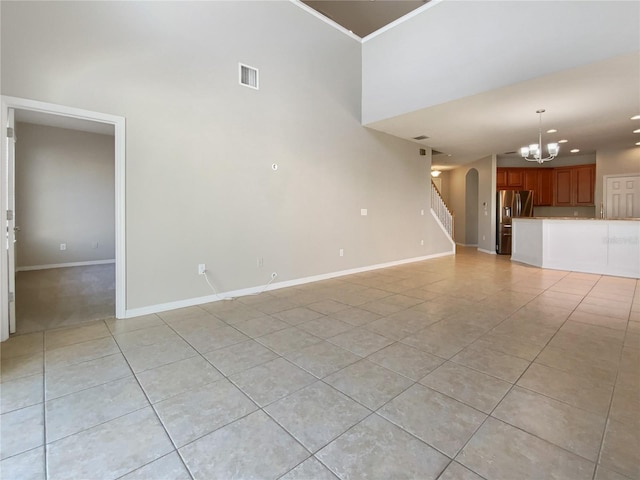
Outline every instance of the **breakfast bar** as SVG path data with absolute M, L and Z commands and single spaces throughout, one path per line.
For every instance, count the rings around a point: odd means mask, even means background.
M 514 218 L 512 230 L 512 253 L 511 260 L 543 268 L 636 278 L 640 278 L 640 219 L 589 219 L 567 218 Z

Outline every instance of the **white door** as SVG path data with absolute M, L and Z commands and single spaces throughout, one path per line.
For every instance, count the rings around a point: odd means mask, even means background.
M 15 120 L 15 110 L 10 108 L 8 111 L 7 132 L 7 228 L 7 251 L 9 299 L 9 333 L 15 333 L 16 329 L 15 294 L 15 251 L 16 233 L 18 229 L 16 226 L 15 209 L 15 145 L 16 141 Z
M 640 218 L 640 175 L 631 175 L 629 176 L 614 176 L 606 177 L 605 184 L 605 194 L 606 218 Z

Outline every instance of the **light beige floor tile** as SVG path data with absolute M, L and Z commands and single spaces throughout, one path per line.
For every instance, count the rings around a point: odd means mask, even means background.
M 592 478 L 595 464 L 516 428 L 490 417 L 486 421 L 463 449 L 456 459 L 465 466 L 485 478 L 496 479 L 510 479 L 587 480 Z
M 388 297 L 384 297 L 384 298 L 368 302 L 359 306 L 359 308 L 384 316 L 390 315 L 396 313 L 405 309 L 406 307 L 396 303 L 387 301 Z M 415 300 L 416 304 L 423 301 L 414 297 L 413 296 L 413 300 Z
M 615 389 L 610 411 L 610 418 L 620 422 L 632 424 L 636 423 L 640 429 L 640 388 L 636 386 L 627 387 L 619 383 Z
M 235 324 L 234 327 L 246 335 L 252 338 L 258 337 L 290 327 L 288 323 L 270 316 L 264 315 L 266 316 L 259 317 Z
M 41 352 L 27 355 L 23 355 L 7 358 L 2 358 L 0 365 L 0 383 L 17 379 L 23 377 L 43 373 L 44 354 Z
M 217 381 L 200 387 L 195 388 L 157 403 L 154 406 L 163 424 L 177 447 L 183 446 L 256 410 L 257 406 L 226 379 Z
M 466 366 L 509 382 L 514 383 L 529 365 L 529 361 L 489 349 L 483 349 L 467 348 L 452 358 L 453 362 Z
M 443 333 L 442 331 L 436 330 L 431 326 L 420 331 L 401 340 L 402 343 L 409 345 L 434 355 L 447 359 L 453 357 L 476 339 L 463 339 L 458 335 L 454 333 Z
M 308 452 L 261 410 L 218 430 L 180 449 L 180 453 L 195 479 L 265 478 L 277 478 L 290 470 L 308 457 Z
M 113 338 L 110 336 L 93 340 L 85 341 L 54 349 L 50 349 L 45 352 L 45 364 L 47 369 L 58 368 L 100 358 L 121 352 Z
M 0 423 L 2 428 L 0 428 L 0 460 L 31 450 L 44 444 L 44 411 L 42 403 L 0 415 Z
M 313 457 L 311 457 L 300 464 L 285 475 L 279 479 L 281 480 L 338 480 L 338 478 L 329 470 Z
M 617 362 L 611 362 L 590 356 L 588 350 L 584 351 L 576 351 L 568 352 L 559 348 L 549 347 L 544 349 L 536 359 L 534 363 L 538 363 L 576 375 L 584 377 L 596 382 L 604 382 L 613 385 L 615 381 L 617 368 Z
M 42 353 L 44 350 L 44 336 L 43 332 L 12 336 L 7 341 L 0 343 L 0 357 L 4 360 L 12 357 L 33 355 Z
M 387 338 L 369 331 L 362 327 L 358 327 L 344 333 L 329 338 L 328 341 L 336 345 L 363 357 L 371 354 L 393 343 L 393 340 Z
M 73 478 L 94 478 L 97 471 L 101 477 L 115 479 L 167 454 L 173 450 L 173 446 L 150 406 L 47 445 L 48 476 L 50 480 Z
M 296 327 L 292 327 L 263 336 L 255 340 L 281 355 L 285 353 L 302 349 L 310 345 L 321 342 L 322 339 L 304 331 Z
M 151 402 L 155 403 L 193 388 L 211 383 L 222 378 L 222 375 L 203 358 L 199 356 L 193 357 L 149 370 L 137 374 L 137 378 L 148 396 Z
M 117 334 L 151 327 L 160 326 L 164 324 L 163 320 L 157 314 L 150 314 L 137 317 L 125 319 L 111 319 L 105 320 L 105 323 L 112 334 Z
M 638 422 L 630 423 L 625 423 L 610 419 L 607 424 L 606 431 L 601 453 L 600 462 L 603 466 L 617 472 L 625 475 L 631 478 L 640 478 L 640 430 Z
M 596 415 L 531 391 L 516 386 L 505 397 L 492 414 L 495 417 L 583 457 L 596 462 L 605 424 L 605 417 L 601 415 Z
M 51 400 L 45 403 L 47 444 L 52 442 L 87 429 L 150 405 L 134 377 L 128 377 L 84 390 Z
M 365 328 L 373 332 L 394 340 L 400 340 L 432 324 L 432 320 L 428 319 L 423 313 L 409 310 L 405 310 L 398 313 L 366 324 Z
M 589 339 L 606 340 L 615 343 L 622 343 L 624 340 L 625 334 L 624 330 L 610 328 L 608 327 L 588 324 L 567 320 L 560 329 L 559 332 L 564 333 L 568 333 L 585 337 Z
M 620 330 L 625 330 L 627 326 L 627 320 L 584 312 L 576 311 L 569 316 L 569 321 L 575 322 L 597 326 Z
M 486 413 L 490 413 L 511 387 L 511 384 L 497 378 L 449 361 L 442 365 L 422 379 L 419 383 L 445 394 Z
M 199 306 L 193 306 L 162 312 L 157 314 L 162 320 L 170 324 L 175 322 L 193 317 L 200 317 L 207 311 Z M 225 303 L 223 302 L 217 302 L 215 305 L 219 303 Z
M 191 477 L 179 456 L 177 452 L 174 451 L 122 477 L 119 480 L 161 480 L 165 479 L 178 480 L 191 480 Z
M 415 381 L 419 380 L 443 363 L 443 359 L 402 343 L 395 343 L 368 356 L 367 360 L 407 377 Z
M 452 458 L 456 455 L 485 419 L 487 415 L 449 397 L 421 385 L 416 384 L 382 407 L 377 413 Z
M 633 349 L 640 350 L 640 334 L 638 333 L 633 333 L 629 331 L 627 331 L 624 342 L 624 347 Z
M 215 330 L 215 329 L 228 326 L 226 323 L 205 311 L 201 311 L 201 315 L 191 315 L 187 317 L 171 321 L 170 326 L 179 334 L 183 336 L 191 335 L 200 333 L 207 334 Z
M 0 415 L 11 411 L 16 410 L 43 402 L 44 394 L 44 382 L 42 373 L 33 376 L 23 377 L 0 384 Z
M 374 414 L 350 430 L 316 454 L 319 459 L 341 478 L 345 479 L 368 478 L 375 479 L 397 479 L 402 478 L 427 480 L 437 478 L 447 465 L 449 460 L 440 453 L 391 423 Z
M 337 312 L 331 315 L 331 317 L 342 321 L 350 324 L 354 326 L 362 326 L 376 320 L 382 318 L 381 316 L 372 312 L 358 308 L 348 308 L 348 309 Z
M 293 352 L 288 352 L 284 356 L 293 363 L 319 378 L 323 378 L 361 359 L 362 358 L 342 348 L 325 341 L 323 341 Z
M 348 309 L 351 306 L 332 300 L 324 300 L 307 305 L 307 308 L 325 315 L 330 315 L 340 311 Z
M 246 370 L 253 367 L 272 360 L 278 357 L 277 354 L 253 340 L 250 340 L 212 351 L 204 355 L 207 360 L 226 376 Z
M 325 316 L 321 318 L 302 323 L 297 326 L 299 328 L 318 337 L 325 339 L 338 335 L 353 329 L 355 327 L 348 323 L 339 320 L 335 318 Z
M 336 438 L 371 413 L 370 411 L 331 387 L 321 382 L 317 382 L 268 406 L 265 411 L 290 433 L 311 452 L 315 452 Z
M 45 399 L 48 400 L 106 383 L 133 375 L 122 354 L 116 354 L 105 357 L 57 369 L 47 370 L 45 377 Z
M 253 308 L 267 315 L 271 315 L 279 312 L 289 310 L 296 307 L 295 303 L 284 298 L 273 298 L 273 297 L 264 301 L 254 304 Z
M 229 326 L 218 328 L 214 328 L 194 331 L 187 334 L 182 334 L 183 337 L 190 345 L 201 353 L 207 353 L 216 349 L 239 343 L 250 339 L 248 337 L 233 327 Z
M 587 378 L 574 375 L 557 369 L 534 363 L 527 370 L 517 383 L 520 386 L 574 406 L 600 415 L 606 415 L 609 408 L 613 387 L 608 384 L 591 380 Z
M 149 327 L 133 331 L 115 334 L 114 337 L 122 350 L 124 351 L 148 346 L 160 343 L 164 343 L 173 339 L 179 338 L 177 334 L 167 325 L 159 325 L 161 326 Z
M 375 410 L 399 394 L 411 385 L 412 381 L 387 369 L 374 364 L 366 360 L 362 360 L 324 378 L 325 382 L 369 408 Z
M 265 406 L 298 390 L 316 381 L 315 377 L 282 358 L 274 360 L 230 376 L 229 379 L 253 400 L 261 406 Z
M 45 350 L 49 350 L 90 340 L 93 340 L 104 337 L 110 337 L 111 335 L 103 320 L 85 325 L 45 331 Z
M 606 468 L 599 465 L 597 468 L 596 473 L 594 480 L 630 480 L 630 478 Z
M 476 474 L 460 464 L 452 461 L 439 478 L 439 480 L 484 480 Z
M 509 335 L 505 335 L 497 333 L 489 332 L 477 340 L 473 343 L 473 347 L 485 348 L 493 350 L 531 361 L 539 354 L 543 347 L 542 346 L 522 341 L 518 338 Z
M 45 460 L 44 447 L 39 447 L 0 461 L 0 477 L 7 480 L 15 479 L 16 480 L 45 480 L 46 476 L 45 471 Z
M 141 347 L 133 348 L 124 350 L 124 355 L 134 372 L 137 373 L 155 368 L 189 358 L 196 356 L 199 353 L 180 337 L 169 337 L 168 340 Z
M 315 319 L 320 318 L 324 316 L 324 314 L 308 308 L 302 307 L 299 307 L 288 310 L 279 312 L 273 315 L 274 317 L 282 320 L 286 322 L 291 325 L 296 325 Z

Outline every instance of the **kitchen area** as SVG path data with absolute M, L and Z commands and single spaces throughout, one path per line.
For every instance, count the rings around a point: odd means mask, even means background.
M 640 179 L 640 175 L 613 176 L 604 179 L 603 199 L 597 205 L 595 200 L 596 172 L 595 164 L 548 167 L 498 167 L 496 173 L 496 254 L 511 255 L 511 260 L 539 267 L 635 278 L 640 278 Z

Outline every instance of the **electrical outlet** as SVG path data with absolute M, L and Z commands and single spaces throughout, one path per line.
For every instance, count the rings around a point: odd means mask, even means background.
M 339 256 L 342 257 L 344 256 L 344 249 L 340 249 L 339 252 Z
M 423 247 L 424 243 L 424 240 L 421 240 L 421 244 Z
M 60 245 L 60 249 L 61 251 L 65 251 L 67 247 L 66 243 L 61 243 Z
M 361 209 L 361 216 L 367 216 L 368 214 L 368 210 L 366 209 Z
M 206 268 L 205 264 L 199 264 L 198 267 L 198 274 L 200 275 L 204 275 L 206 270 Z
M 420 213 L 422 217 L 423 215 L 424 217 L 424 209 L 422 209 Z
M 273 272 L 271 275 L 271 278 L 274 279 L 278 276 L 277 272 Z

